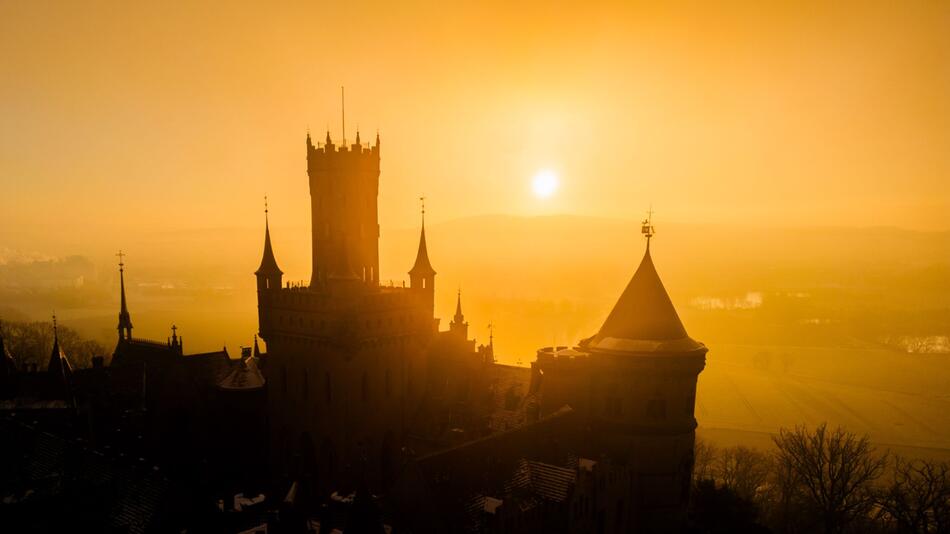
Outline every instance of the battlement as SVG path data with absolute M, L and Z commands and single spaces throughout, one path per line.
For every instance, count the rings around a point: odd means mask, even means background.
M 328 135 L 324 141 L 314 144 L 308 135 L 307 141 L 308 163 L 332 162 L 337 164 L 349 161 L 379 161 L 379 141 L 378 136 L 375 146 L 368 142 L 361 142 L 358 135 L 355 143 L 347 143 L 345 139 L 339 144 L 335 143 Z
M 378 154 L 378 146 L 373 146 L 368 142 L 359 144 L 339 145 L 332 143 L 328 144 L 319 142 L 311 148 L 316 153 L 325 156 L 329 154 L 352 154 L 356 155 L 363 154 Z

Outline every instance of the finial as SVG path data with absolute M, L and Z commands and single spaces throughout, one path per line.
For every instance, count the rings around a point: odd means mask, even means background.
M 491 321 L 488 325 L 489 333 L 489 346 L 493 346 L 493 331 L 494 325 Z
M 120 249 L 117 254 L 115 255 L 119 257 L 119 263 L 120 271 L 122 271 L 124 264 L 123 259 L 126 254 L 124 254 Z
M 264 198 L 265 212 L 265 218 L 266 218 L 269 211 L 268 202 L 268 198 L 266 194 L 265 194 Z
M 641 233 L 646 237 L 647 241 L 647 249 L 649 249 L 649 245 L 651 239 L 655 233 L 655 230 L 652 224 L 652 220 L 653 210 L 651 205 L 647 213 L 647 218 L 642 221 L 641 226 Z
M 421 205 L 421 209 L 422 221 L 424 227 L 425 206 L 425 203 L 426 197 L 422 195 L 419 199 Z
M 58 331 L 57 318 L 54 310 L 52 317 L 52 325 L 55 339 L 58 339 Z
M 173 338 L 176 337 L 177 329 L 177 327 L 174 323 L 171 327 L 171 329 L 173 333 Z

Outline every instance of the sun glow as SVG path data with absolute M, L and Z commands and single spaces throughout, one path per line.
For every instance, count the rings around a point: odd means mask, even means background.
M 546 169 L 544 169 L 537 172 L 532 179 L 532 190 L 535 196 L 542 198 L 547 198 L 553 195 L 557 190 L 559 186 L 558 176 L 553 171 Z

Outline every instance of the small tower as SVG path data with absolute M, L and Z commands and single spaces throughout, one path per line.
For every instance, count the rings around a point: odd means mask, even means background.
M 462 310 L 461 301 L 461 290 L 459 289 L 458 293 L 456 310 L 452 320 L 449 326 L 452 333 L 459 338 L 463 340 L 467 340 L 468 324 L 465 320 Z
M 423 202 L 422 209 L 422 224 L 419 245 L 415 262 L 412 268 L 409 272 L 411 290 L 417 293 L 425 304 L 434 317 L 434 278 L 436 273 L 431 264 L 428 257 L 424 223 L 424 216 L 425 212 L 424 203 L 424 197 L 419 199 Z
M 121 250 L 116 254 L 119 258 L 120 284 L 120 310 L 118 324 L 118 336 L 120 344 L 131 339 L 131 331 L 133 327 L 127 306 L 126 295 L 124 285 L 124 263 L 123 259 L 125 255 Z
M 53 315 L 53 323 L 54 342 L 47 368 L 47 372 L 50 397 L 65 400 L 69 400 L 70 394 L 70 385 L 69 383 L 72 372 L 71 366 L 65 354 L 60 347 L 58 337 L 58 329 L 55 315 Z
M 257 279 L 257 289 L 259 293 L 265 291 L 275 290 L 280 289 L 282 281 L 282 272 L 278 266 L 272 249 L 271 240 L 269 233 L 269 223 L 267 199 L 265 195 L 265 233 L 263 253 L 260 265 L 256 272 L 254 273 Z

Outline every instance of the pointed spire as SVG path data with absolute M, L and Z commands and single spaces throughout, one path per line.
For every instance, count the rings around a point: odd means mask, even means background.
M 329 129 L 327 129 L 325 140 L 325 143 L 327 146 L 331 146 L 332 145 L 332 141 L 330 135 Z
M 260 352 L 257 333 L 256 335 L 255 333 L 254 338 L 253 352 L 252 354 L 254 358 L 259 358 L 261 353 Z
M 416 275 L 424 277 L 436 274 L 430 262 L 428 257 L 424 223 L 425 207 L 425 197 L 419 197 L 422 204 L 421 211 L 421 231 L 419 245 L 415 262 L 412 268 L 409 272 L 410 275 Z
M 180 339 L 177 335 L 177 330 L 178 328 L 174 323 L 171 327 L 172 335 L 170 339 L 170 343 L 171 347 L 176 349 L 180 347 Z
M 361 144 L 360 133 L 358 128 L 357 127 L 355 143 L 356 145 L 360 145 Z
M 266 194 L 264 198 L 265 206 L 265 235 L 262 259 L 259 267 L 255 274 L 259 276 L 264 275 L 283 274 L 278 266 L 272 249 L 271 240 L 269 233 L 269 211 L 267 198 Z
M 379 131 L 377 128 L 376 137 L 376 142 L 375 146 L 378 148 L 380 144 L 380 138 Z
M 55 313 L 52 318 L 54 341 L 47 367 L 47 371 L 58 379 L 62 377 L 63 381 L 71 371 L 71 367 L 66 356 L 60 347 L 58 336 L 58 327 Z
M 119 258 L 120 284 L 120 310 L 117 327 L 120 341 L 131 339 L 131 331 L 133 327 L 128 309 L 124 284 L 124 258 L 125 254 L 121 250 L 116 254 Z
M 309 126 L 308 125 L 306 132 L 306 142 L 308 149 L 313 147 L 311 136 L 311 134 Z
M 464 316 L 462 312 L 461 299 L 461 290 L 459 287 L 457 298 L 457 304 L 455 314 L 453 320 L 456 324 L 460 324 L 464 323 Z

